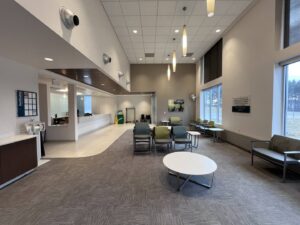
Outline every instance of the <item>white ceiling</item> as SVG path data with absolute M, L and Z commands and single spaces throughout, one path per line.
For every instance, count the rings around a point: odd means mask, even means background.
M 198 58 L 222 36 L 222 34 L 233 22 L 250 4 L 254 0 L 216 0 L 216 7 L 215 16 L 211 18 L 207 17 L 206 6 L 206 0 L 112 0 L 101 0 L 107 14 L 124 49 L 129 59 L 130 63 L 168 63 L 165 58 L 175 50 L 177 53 L 177 61 L 180 63 L 193 63 L 192 58 Z M 177 34 L 173 31 L 176 29 L 182 30 L 183 24 L 187 24 L 188 42 L 188 51 L 195 54 L 191 57 L 182 57 L 181 40 L 181 31 Z M 144 53 L 155 53 L 155 58 L 145 58 Z M 188 8 L 185 12 L 181 9 L 185 6 Z M 221 33 L 216 33 L 216 29 L 221 29 Z M 138 30 L 137 34 L 133 34 L 133 30 Z M 175 36 L 176 41 L 172 41 Z M 142 62 L 138 58 L 143 58 Z

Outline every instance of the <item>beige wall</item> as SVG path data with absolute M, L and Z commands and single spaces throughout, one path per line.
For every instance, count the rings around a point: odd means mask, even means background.
M 285 49 L 281 48 L 281 36 L 280 32 L 281 14 L 281 9 L 282 0 L 257 0 L 256 4 L 223 36 L 223 73 L 222 77 L 206 84 L 200 84 L 197 88 L 198 95 L 204 89 L 222 83 L 223 89 L 223 127 L 229 131 L 252 138 L 263 139 L 268 139 L 275 133 L 282 134 L 282 85 L 283 77 L 282 70 L 278 63 L 296 56 L 300 54 L 300 44 L 296 44 Z M 251 114 L 234 113 L 231 111 L 232 103 L 232 99 L 236 97 L 250 96 L 251 105 Z M 201 59 L 197 64 L 197 79 L 200 80 L 202 75 L 201 68 Z M 200 110 L 196 113 L 200 115 Z
M 102 96 L 93 96 L 92 99 L 92 112 L 95 114 L 111 114 L 111 123 L 115 122 L 114 121 L 114 118 L 116 114 L 117 110 L 117 101 L 116 96 L 108 96 L 110 97 Z
M 135 64 L 130 67 L 131 75 L 131 90 L 134 92 L 148 92 L 152 91 L 156 92 L 157 102 L 157 122 L 163 119 L 167 119 L 173 115 L 180 116 L 185 124 L 188 124 L 191 119 L 194 119 L 195 115 L 195 104 L 189 97 L 191 93 L 195 93 L 196 72 L 196 68 L 195 64 L 181 64 L 177 65 L 177 69 L 176 73 L 172 73 L 170 82 L 167 79 L 167 64 L 147 64 L 139 65 Z M 168 99 L 180 99 L 185 99 L 185 107 L 184 112 L 180 113 L 168 113 Z
M 135 109 L 136 116 L 135 118 L 136 120 L 140 120 L 141 116 L 141 114 L 147 115 L 151 115 L 151 96 L 147 95 L 128 95 L 124 96 L 117 96 L 117 104 L 118 110 L 123 110 L 125 118 L 126 121 L 126 108 L 129 108 L 134 107 Z

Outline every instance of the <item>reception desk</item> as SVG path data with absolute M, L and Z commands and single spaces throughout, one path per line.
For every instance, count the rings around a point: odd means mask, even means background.
M 78 117 L 78 134 L 79 136 L 96 130 L 109 125 L 112 123 L 112 115 L 110 114 L 94 114 L 96 115 L 82 117 Z
M 31 172 L 36 168 L 38 164 L 37 157 L 37 141 L 36 136 L 32 135 L 18 135 L 10 137 L 0 139 L 0 189 L 4 187 L 22 177 Z

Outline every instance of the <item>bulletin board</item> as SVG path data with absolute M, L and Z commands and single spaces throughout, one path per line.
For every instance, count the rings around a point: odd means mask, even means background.
M 28 117 L 37 116 L 38 114 L 37 95 L 37 93 L 28 91 L 17 90 L 16 92 L 17 98 L 17 116 L 20 117 Z

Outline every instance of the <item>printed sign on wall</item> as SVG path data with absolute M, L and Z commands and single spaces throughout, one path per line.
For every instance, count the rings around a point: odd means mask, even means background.
M 17 90 L 17 116 L 20 117 L 25 117 L 36 116 L 38 115 L 37 100 L 37 94 L 36 92 L 32 92 Z
M 233 101 L 232 112 L 243 113 L 250 113 L 250 98 L 248 97 L 241 97 L 237 98 L 233 98 Z

